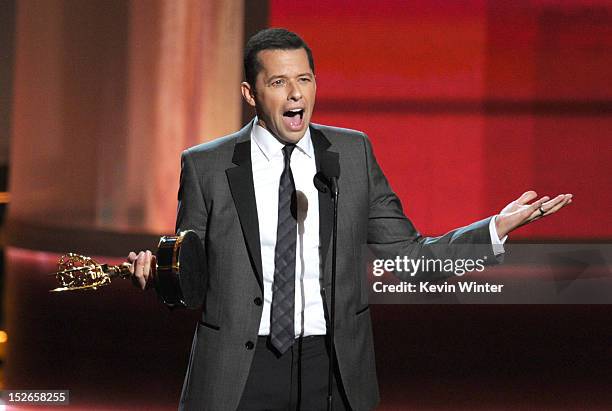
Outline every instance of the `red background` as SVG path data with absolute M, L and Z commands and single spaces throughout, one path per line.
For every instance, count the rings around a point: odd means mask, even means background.
M 603 240 L 612 238 L 609 180 L 611 174 L 612 88 L 612 19 L 609 3 L 586 1 L 457 2 L 435 1 L 334 1 L 314 0 L 307 2 L 273 0 L 270 4 L 270 25 L 296 31 L 307 41 L 314 53 L 318 88 L 314 122 L 359 129 L 370 135 L 379 161 L 403 203 L 406 213 L 423 233 L 436 235 L 496 212 L 528 188 L 543 194 L 573 193 L 576 201 L 560 214 L 511 234 L 513 239 Z

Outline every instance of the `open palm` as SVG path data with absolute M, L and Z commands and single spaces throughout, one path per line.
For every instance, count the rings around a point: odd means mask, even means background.
M 496 227 L 499 237 L 502 238 L 513 230 L 531 222 L 554 213 L 572 202 L 572 194 L 561 194 L 552 199 L 548 196 L 544 196 L 534 202 L 538 194 L 534 191 L 530 190 L 522 194 L 521 196 L 504 207 L 496 218 Z

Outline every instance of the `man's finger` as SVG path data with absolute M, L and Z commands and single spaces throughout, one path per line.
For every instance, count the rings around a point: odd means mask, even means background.
M 527 204 L 534 199 L 537 198 L 537 194 L 534 190 L 531 190 L 524 192 L 516 201 L 518 204 L 523 205 Z
M 554 213 L 563 207 L 571 202 L 572 195 L 561 195 L 545 204 L 541 207 L 545 210 L 545 215 L 549 215 Z
M 539 208 L 538 208 L 534 211 L 533 211 L 525 221 L 523 224 L 529 223 L 533 221 L 543 217 L 543 215 L 539 210 Z
M 565 195 L 559 195 L 554 198 L 542 204 L 542 208 L 546 211 L 547 211 L 553 208 L 554 206 L 560 202 L 565 200 Z
M 572 194 L 567 194 L 565 195 L 560 195 L 551 200 L 546 196 L 535 202 L 529 207 L 531 213 L 524 223 L 528 223 L 535 220 L 551 214 L 557 211 L 567 204 L 571 202 Z
M 550 200 L 550 197 L 548 196 L 544 196 L 539 199 L 531 204 L 528 208 L 531 212 L 535 211 L 539 211 L 539 208 L 546 202 Z
M 560 194 L 551 200 L 546 202 L 542 204 L 542 208 L 546 215 L 551 214 L 556 211 L 568 202 L 572 198 L 572 194 Z
M 542 206 L 545 202 L 549 200 L 549 196 L 545 196 L 534 202 L 525 209 L 525 217 L 524 222 L 520 225 L 523 225 L 530 222 L 542 217 L 543 215 L 541 211 L 540 211 Z
M 136 282 L 137 286 L 143 289 L 146 282 L 144 278 L 144 267 L 145 253 L 141 251 L 138 254 L 135 262 L 134 273 L 134 278 Z
M 131 274 L 134 274 L 134 263 L 137 257 L 136 253 L 134 252 L 130 252 L 127 257 L 127 262 L 131 264 L 130 265 L 129 270 Z
M 145 254 L 145 258 L 143 270 L 143 275 L 145 287 L 149 280 L 149 276 L 151 267 L 152 255 L 151 251 L 147 250 L 146 250 Z

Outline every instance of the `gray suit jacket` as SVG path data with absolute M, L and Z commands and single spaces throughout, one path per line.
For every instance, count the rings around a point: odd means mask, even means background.
M 197 275 L 180 276 L 180 286 L 186 306 L 191 308 L 202 307 L 202 312 L 193 341 L 179 408 L 187 410 L 235 410 L 241 397 L 252 361 L 263 308 L 258 302 L 263 298 L 262 269 L 257 212 L 250 155 L 251 123 L 237 133 L 188 149 L 183 153 L 177 224 L 177 231 L 190 229 L 198 233 L 205 251 L 205 269 Z M 422 238 L 404 214 L 399 200 L 393 192 L 375 159 L 367 136 L 361 132 L 312 124 L 311 133 L 318 170 L 322 158 L 338 153 L 341 167 L 338 234 L 335 344 L 340 373 L 351 407 L 356 410 L 368 410 L 375 407 L 379 400 L 365 263 L 361 263 L 363 246 L 370 243 L 381 254 L 418 256 L 432 252 L 431 244 L 476 243 L 491 243 L 487 219 L 436 238 Z M 333 209 L 329 194 L 319 193 L 321 272 L 321 295 L 328 310 L 331 278 L 331 236 Z

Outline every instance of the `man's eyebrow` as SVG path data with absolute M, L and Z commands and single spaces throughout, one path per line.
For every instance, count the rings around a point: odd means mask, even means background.
M 291 77 L 283 74 L 274 74 L 276 75 L 272 75 L 266 79 L 266 83 L 277 79 L 285 79 Z M 303 77 L 307 77 L 314 78 L 314 75 L 310 72 L 307 72 L 296 75 L 296 78 Z
M 278 74 L 274 74 L 276 75 L 272 75 L 265 80 L 268 82 L 275 79 L 283 79 L 288 77 L 286 75 Z

